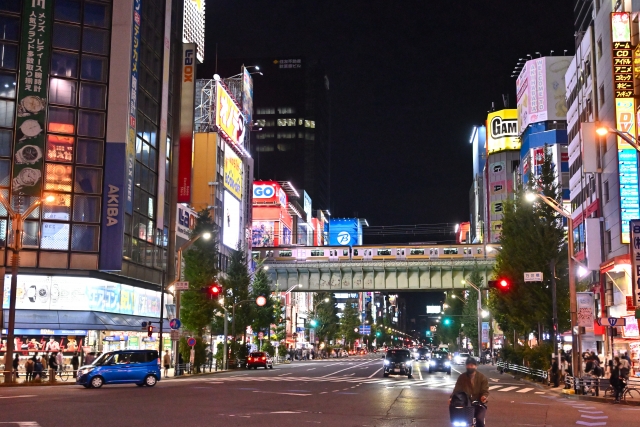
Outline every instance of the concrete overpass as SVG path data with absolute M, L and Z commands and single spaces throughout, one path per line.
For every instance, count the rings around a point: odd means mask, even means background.
M 492 276 L 492 271 L 495 263 L 495 259 L 428 259 L 419 260 L 331 261 L 312 262 L 308 261 L 265 261 L 273 289 L 281 291 L 286 290 L 298 284 L 303 285 L 295 291 L 351 291 L 355 292 L 370 291 L 416 291 L 443 290 L 466 287 L 461 283 L 475 268 L 479 269 L 485 284 Z

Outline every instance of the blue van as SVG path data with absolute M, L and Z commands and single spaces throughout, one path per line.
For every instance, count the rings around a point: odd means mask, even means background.
M 104 353 L 90 365 L 79 367 L 76 384 L 82 385 L 86 388 L 100 388 L 104 384 L 115 384 L 134 383 L 139 386 L 147 386 L 152 387 L 161 379 L 161 373 L 158 358 L 158 351 L 154 350 L 121 350 Z

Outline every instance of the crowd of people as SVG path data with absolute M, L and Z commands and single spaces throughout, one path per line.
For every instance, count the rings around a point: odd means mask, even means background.
M 20 359 L 20 354 L 16 353 L 11 361 L 5 361 L 5 367 L 11 366 L 14 379 L 20 378 L 21 371 L 24 370 L 24 374 L 26 382 L 33 381 L 39 381 L 48 375 L 55 379 L 56 373 L 60 373 L 64 368 L 64 360 L 62 352 L 54 351 L 53 352 L 40 354 L 36 352 L 22 363 Z M 78 369 L 80 365 L 80 356 L 76 351 L 71 358 L 70 362 L 73 377 L 76 378 Z M 89 354 L 85 359 L 85 364 L 90 358 Z M 91 360 L 95 360 L 95 353 Z

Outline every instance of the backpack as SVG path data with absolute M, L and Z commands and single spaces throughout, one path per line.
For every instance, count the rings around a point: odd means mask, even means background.
M 630 369 L 626 367 L 622 367 L 624 368 L 620 368 L 620 377 L 627 378 L 628 378 L 630 371 Z
M 464 392 L 459 392 L 457 393 L 456 393 L 451 396 L 451 400 L 450 407 L 468 407 L 472 406 L 471 403 L 472 403 L 470 397 Z
M 593 374 L 597 377 L 602 377 L 603 375 L 603 370 L 600 366 L 596 366 L 593 370 Z

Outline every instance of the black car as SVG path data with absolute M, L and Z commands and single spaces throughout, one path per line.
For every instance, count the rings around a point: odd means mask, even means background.
M 428 360 L 429 356 L 429 349 L 425 348 L 419 348 L 414 354 L 415 360 L 419 361 L 422 360 Z
M 449 375 L 451 375 L 451 362 L 449 358 L 449 354 L 446 352 L 434 352 L 429 360 L 428 373 L 437 372 L 445 372 Z
M 410 378 L 413 378 L 412 373 L 412 365 L 413 359 L 410 351 L 403 349 L 395 349 L 387 351 L 384 357 L 383 376 L 387 378 L 390 374 L 399 375 L 406 375 Z

